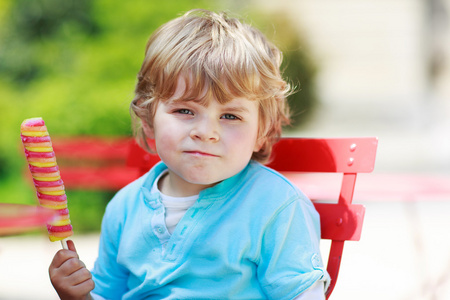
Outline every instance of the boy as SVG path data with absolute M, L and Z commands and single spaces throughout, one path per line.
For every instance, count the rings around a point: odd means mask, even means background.
M 152 36 L 147 44 L 145 58 L 138 76 L 135 98 L 131 105 L 138 140 L 148 149 L 147 138 L 154 139 L 157 152 L 162 160 L 145 175 L 118 192 L 108 205 L 102 224 L 99 255 L 91 275 L 77 256 L 73 243 L 69 243 L 71 250 L 61 250 L 56 254 L 49 271 L 52 283 L 62 299 L 84 299 L 92 296 L 98 299 L 324 299 L 324 292 L 329 280 L 320 258 L 319 248 L 320 232 L 318 215 L 310 201 L 280 174 L 261 165 L 269 158 L 272 146 L 281 135 L 281 126 L 290 122 L 285 99 L 291 88 L 280 76 L 281 53 L 257 30 L 225 15 L 202 10 L 194 10 L 160 27 Z

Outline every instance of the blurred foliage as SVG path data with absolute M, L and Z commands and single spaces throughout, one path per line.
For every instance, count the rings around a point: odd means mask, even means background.
M 204 0 L 181 0 L 159 1 L 136 0 L 120 1 L 96 0 L 0 0 L 0 129 L 0 202 L 37 204 L 33 186 L 22 178 L 26 163 L 23 154 L 19 134 L 20 124 L 24 119 L 39 116 L 44 118 L 52 137 L 62 136 L 91 135 L 114 136 L 131 134 L 128 106 L 132 98 L 137 74 L 144 55 L 145 44 L 152 31 L 165 22 L 192 8 L 202 8 L 222 10 L 221 3 Z M 300 82 L 300 94 L 303 99 L 294 100 L 294 105 L 314 100 L 313 94 L 308 85 L 313 69 L 304 55 L 294 30 L 281 30 L 273 34 L 275 43 L 283 42 L 282 48 L 287 62 L 285 75 L 293 78 L 293 83 Z M 104 208 L 112 195 L 107 192 L 92 192 L 68 191 L 71 218 L 76 231 L 98 230 Z M 279 17 L 276 22 L 271 18 L 269 27 L 286 26 Z M 312 104 L 301 106 L 295 111 L 308 111 Z M 265 26 L 262 18 L 258 25 Z
M 0 72 L 8 76 L 8 79 L 18 85 L 25 84 L 40 77 L 47 75 L 52 71 L 52 67 L 60 66 L 60 64 L 49 64 L 50 60 L 57 58 L 59 55 L 53 56 L 55 53 L 54 45 L 45 42 L 52 41 L 61 41 L 59 38 L 77 34 L 87 36 L 92 36 L 100 29 L 96 26 L 93 16 L 91 15 L 90 2 L 86 0 L 74 1 L 57 1 L 53 0 L 39 1 L 30 1 L 18 0 L 12 5 L 8 24 L 8 34 L 4 34 L 4 41 L 1 54 Z M 44 59 L 43 54 L 48 54 L 52 56 Z

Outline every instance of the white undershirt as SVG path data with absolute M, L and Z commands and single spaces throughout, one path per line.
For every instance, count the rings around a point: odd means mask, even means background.
M 324 282 L 322 281 L 316 281 L 314 284 L 305 291 L 299 295 L 295 298 L 292 300 L 325 300 Z
M 175 228 L 188 209 L 197 201 L 199 195 L 195 195 L 186 197 L 174 197 L 163 194 L 158 187 L 159 180 L 168 173 L 167 169 L 166 171 L 159 175 L 155 181 L 152 187 L 151 192 L 159 192 L 161 197 L 161 201 L 165 208 L 165 218 L 166 226 L 170 234 L 174 233 Z

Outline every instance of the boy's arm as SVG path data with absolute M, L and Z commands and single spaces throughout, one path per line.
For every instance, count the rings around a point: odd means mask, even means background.
M 94 284 L 91 273 L 87 269 L 84 263 L 79 258 L 73 242 L 69 240 L 67 243 L 69 250 L 62 249 L 56 253 L 51 264 L 50 263 L 49 271 L 50 279 L 53 286 L 61 299 L 91 299 L 90 292 L 94 288 Z
M 320 238 L 320 228 L 318 214 L 314 209 L 313 205 L 303 199 L 299 199 L 282 208 L 282 209 L 275 214 L 270 224 L 266 227 L 261 247 L 261 257 L 258 263 L 258 278 L 260 278 L 261 286 L 269 298 L 274 299 L 295 299 L 303 294 L 307 295 L 309 288 L 313 287 L 315 283 L 319 282 L 323 283 L 328 281 L 329 277 L 321 261 L 319 244 Z M 325 291 L 322 286 L 322 293 Z

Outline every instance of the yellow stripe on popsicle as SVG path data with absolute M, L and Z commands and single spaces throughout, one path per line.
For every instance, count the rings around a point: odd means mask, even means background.
M 65 191 L 63 190 L 59 190 L 61 191 L 38 191 L 42 194 L 49 195 L 54 195 L 52 196 L 59 195 L 64 195 L 65 193 Z
M 69 225 L 71 223 L 69 219 L 64 219 L 66 220 L 60 220 L 52 222 L 50 222 L 50 225 L 56 226 L 60 226 Z
M 61 179 L 61 177 L 60 176 L 54 177 L 41 177 L 33 176 L 33 178 L 39 181 L 48 181 L 48 182 L 52 181 L 56 181 Z
M 48 131 L 24 131 L 20 133 L 24 136 L 31 136 L 31 137 L 33 136 L 38 137 L 47 136 L 49 135 Z
M 52 167 L 57 165 L 57 163 L 55 162 L 35 162 L 29 161 L 29 164 L 36 167 Z
M 67 207 L 67 203 L 59 205 L 48 205 L 44 203 L 40 203 L 41 206 L 44 207 L 56 210 L 61 209 L 63 209 Z
M 52 242 L 61 240 L 66 238 L 72 235 L 73 233 L 72 229 L 70 232 L 54 232 L 50 234 L 49 233 L 49 238 Z
M 33 152 L 52 152 L 53 150 L 53 148 L 51 147 L 25 147 L 26 150 Z

